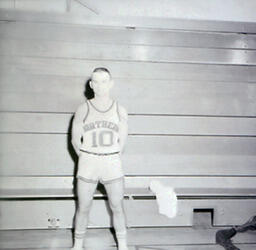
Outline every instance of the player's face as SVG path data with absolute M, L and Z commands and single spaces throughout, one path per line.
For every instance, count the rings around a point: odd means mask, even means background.
M 106 72 L 96 72 L 92 74 L 92 76 L 91 80 L 90 85 L 93 90 L 95 94 L 95 95 L 100 96 L 104 96 L 108 95 L 110 90 L 113 85 L 113 81 L 111 80 L 110 75 Z

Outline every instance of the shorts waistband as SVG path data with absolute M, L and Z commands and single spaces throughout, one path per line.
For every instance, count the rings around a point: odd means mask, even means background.
M 96 155 L 99 156 L 105 156 L 112 155 L 120 153 L 118 150 L 118 152 L 104 153 L 99 153 L 91 152 L 81 149 L 80 150 L 80 151 L 90 154 Z

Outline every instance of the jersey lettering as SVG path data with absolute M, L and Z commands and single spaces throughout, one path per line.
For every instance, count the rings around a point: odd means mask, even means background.
M 102 121 L 97 121 L 86 124 L 83 126 L 84 132 L 85 132 L 96 129 L 97 128 L 106 128 L 116 131 L 114 132 L 118 132 L 119 130 L 118 125 L 114 123 L 109 121 L 104 121 L 104 120 Z

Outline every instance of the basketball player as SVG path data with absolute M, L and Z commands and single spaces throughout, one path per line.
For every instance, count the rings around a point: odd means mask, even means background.
M 89 83 L 94 92 L 94 98 L 87 101 L 78 107 L 73 121 L 72 130 L 72 144 L 79 157 L 77 177 L 78 206 L 76 213 L 75 222 L 74 245 L 72 249 L 77 250 L 81 250 L 88 223 L 88 216 L 91 206 L 95 190 L 99 181 L 104 185 L 107 192 L 110 207 L 113 213 L 113 222 L 118 244 L 118 250 L 128 250 L 126 236 L 126 225 L 123 207 L 124 183 L 124 177 L 121 164 L 120 155 L 123 149 L 127 136 L 127 111 L 115 101 L 110 98 L 110 90 L 114 84 L 110 72 L 105 68 L 96 68 L 93 72 Z

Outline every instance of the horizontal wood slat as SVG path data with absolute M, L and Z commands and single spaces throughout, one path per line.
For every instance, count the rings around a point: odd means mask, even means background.
M 245 199 L 247 200 L 178 200 L 178 213 L 176 217 L 170 219 L 165 216 L 158 214 L 158 208 L 155 200 L 125 200 L 124 205 L 126 213 L 128 227 L 159 226 L 193 226 L 193 209 L 214 209 L 214 225 L 219 226 L 241 224 L 249 218 L 253 214 L 255 214 L 256 200 Z M 51 228 L 52 225 L 56 225 L 60 228 L 71 228 L 75 210 L 75 204 L 73 200 L 28 200 L 26 201 L 1 201 L 0 208 L 2 218 L 0 222 L 0 229 L 36 229 Z M 89 219 L 89 227 L 93 228 L 106 227 L 111 227 L 111 217 L 110 219 L 108 204 L 102 200 L 94 200 Z M 48 220 L 56 221 L 57 224 Z
M 215 232 L 221 228 L 216 227 L 216 228 L 205 229 L 181 228 L 128 228 L 128 238 L 129 250 L 136 250 L 130 247 L 136 246 L 137 250 L 151 249 L 153 248 L 171 250 L 169 249 L 188 250 L 188 248 L 191 250 L 222 250 L 222 246 L 215 245 Z M 1 238 L 0 245 L 1 249 L 10 249 L 14 250 L 21 249 L 37 250 L 39 245 L 45 248 L 49 247 L 49 250 L 65 250 L 72 245 L 72 235 L 71 230 L 64 229 L 53 230 L 49 229 L 43 230 L 2 230 L 0 238 Z M 95 249 L 95 244 L 99 244 L 98 239 L 101 239 L 101 243 L 105 250 L 111 250 L 106 246 L 112 246 L 116 244 L 112 235 L 109 229 L 88 229 L 85 242 L 85 246 Z M 237 234 L 232 240 L 236 245 L 242 249 L 249 250 L 254 250 L 255 236 L 251 233 L 245 233 L 243 234 Z
M 0 34 L 1 38 L 9 39 L 28 40 L 38 40 L 70 42 L 81 42 L 85 44 L 120 44 L 139 45 L 162 46 L 192 47 L 207 48 L 226 48 L 249 49 L 256 49 L 256 35 L 227 33 L 217 33 L 205 32 L 165 30 L 158 29 L 154 30 L 150 29 L 131 29 L 110 27 L 106 28 L 98 26 L 92 27 L 81 25 L 55 24 L 20 22 L 0 22 Z
M 162 177 L 156 176 L 136 177 L 127 176 L 125 179 L 125 186 L 127 190 L 127 195 L 150 195 L 147 191 L 152 181 L 158 181 L 167 186 L 173 187 L 179 194 L 184 196 L 187 195 L 194 196 L 199 195 L 206 196 L 208 191 L 211 196 L 216 194 L 220 196 L 226 194 L 231 196 L 236 194 L 232 190 L 237 190 L 237 192 L 241 196 L 245 194 L 243 190 L 249 190 L 253 191 L 252 195 L 255 195 L 255 177 L 201 177 L 197 176 L 191 177 L 186 177 L 182 176 L 178 177 L 166 176 Z M 68 191 L 67 194 L 73 187 L 74 178 L 70 176 L 66 177 L 57 176 L 53 177 L 38 177 L 28 176 L 26 177 L 0 177 L 1 182 L 0 185 L 0 189 L 12 191 L 21 189 L 25 192 L 31 192 L 31 189 L 40 190 L 46 193 L 49 191 L 50 196 L 56 190 L 62 189 Z M 137 191 L 131 189 L 139 189 Z
M 165 80 L 169 79 L 184 80 L 196 80 L 219 81 L 233 81 L 237 82 L 241 81 L 250 82 L 256 82 L 256 66 L 221 65 L 183 64 L 165 63 L 135 62 L 107 61 L 109 60 L 94 61 L 78 59 L 44 58 L 18 57 L 12 56 L 2 56 L 0 61 L 1 73 L 7 73 L 16 74 L 20 73 L 25 74 L 30 74 L 70 76 L 74 77 L 81 76 L 87 77 L 90 76 L 93 69 L 100 66 L 106 67 L 111 71 L 113 76 L 118 78 L 143 79 L 150 79 Z
M 94 16 L 81 14 L 78 13 L 74 14 L 62 14 L 38 12 L 10 10 L 4 10 L 4 9 L 0 11 L 0 21 L 18 21 L 42 23 L 50 23 L 54 24 L 58 23 L 67 24 L 83 24 L 88 26 L 93 25 L 99 26 L 132 27 L 155 28 L 167 29 L 182 30 L 212 31 L 230 32 L 255 33 L 255 24 L 248 22 L 217 21 L 212 21 L 190 20 L 182 19 L 160 18 L 149 17 L 149 18 L 142 17 L 138 17 L 102 16 L 98 15 Z
M 202 81 L 156 80 L 125 79 L 115 78 L 115 85 L 112 91 L 112 96 L 125 106 L 129 113 L 138 114 L 156 114 L 201 115 L 242 116 L 256 116 L 256 84 L 243 82 L 220 82 Z M 0 97 L 0 110 L 15 111 L 54 112 L 75 112 L 79 104 L 85 101 L 84 95 L 86 78 L 80 77 L 76 77 L 37 75 L 26 75 L 22 74 L 12 75 L 4 73 L 0 76 L 0 88 L 1 92 Z
M 256 136 L 256 118 L 239 118 L 207 117 L 196 117 L 164 116 L 129 115 L 129 134 L 141 134 L 182 135 L 202 135 L 243 136 Z M 9 133 L 61 133 L 65 134 L 70 132 L 69 129 L 72 123 L 73 114 L 25 113 L 14 113 L 2 112 L 0 115 L 1 124 L 0 125 L 0 132 Z
M 239 188 L 237 189 L 250 188 L 255 188 L 255 177 L 196 177 L 198 176 L 190 177 L 170 177 L 166 176 L 162 177 L 137 177 L 127 177 L 125 182 L 127 187 L 132 188 L 149 188 L 151 181 L 156 180 L 160 181 L 164 185 L 170 186 L 176 188 L 188 188 L 195 189 L 200 188 L 226 189 Z
M 123 165 L 126 174 L 131 175 L 255 175 L 255 157 L 256 139 L 253 137 L 216 137 L 179 136 L 129 136 L 124 154 L 122 156 Z M 75 159 L 70 141 L 71 139 L 65 135 L 57 134 L 0 134 L 0 141 L 1 152 L 0 153 L 1 175 L 74 175 L 76 157 Z
M 256 188 L 245 188 L 241 187 L 233 188 L 189 188 L 175 188 L 175 192 L 179 199 L 188 198 L 218 198 L 222 199 L 237 198 L 256 198 Z M 68 189 L 62 188 L 55 189 L 50 187 L 48 189 L 44 188 L 18 189 L 13 189 L 15 188 L 8 189 L 9 185 L 7 185 L 6 189 L 0 189 L 0 199 L 21 199 L 28 198 L 39 199 L 44 198 L 48 199 L 53 198 L 70 198 L 77 197 L 77 195 L 72 188 Z M 125 188 L 125 196 L 132 198 L 142 198 L 156 196 L 149 189 L 143 188 Z M 107 194 L 97 191 L 94 195 L 95 198 L 105 198 Z M 26 181 L 26 178 L 23 180 Z
M 31 57 L 77 59 L 102 60 L 123 61 L 149 62 L 162 63 L 189 63 L 212 64 L 244 65 L 256 65 L 256 52 L 252 50 L 222 49 L 189 48 L 148 46 L 142 45 L 126 45 L 108 44 L 104 45 L 98 44 L 90 44 L 52 41 L 23 40 L 0 39 L 0 55 L 9 56 L 24 56 Z

